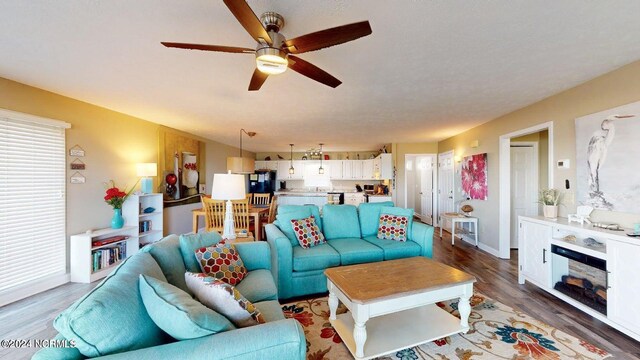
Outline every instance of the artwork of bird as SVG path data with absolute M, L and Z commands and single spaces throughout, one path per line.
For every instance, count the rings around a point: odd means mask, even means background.
M 281 155 L 277 154 L 278 159 L 280 160 L 284 160 L 284 159 Z
M 636 115 L 610 115 L 602 121 L 600 130 L 595 131 L 589 141 L 587 152 L 587 162 L 589 173 L 588 183 L 589 187 L 591 200 L 596 202 L 597 207 L 602 208 L 611 208 L 611 204 L 604 199 L 604 195 L 600 190 L 600 178 L 599 180 L 600 168 L 604 165 L 607 155 L 608 148 L 613 141 L 615 136 L 615 121 L 621 119 L 633 117 Z

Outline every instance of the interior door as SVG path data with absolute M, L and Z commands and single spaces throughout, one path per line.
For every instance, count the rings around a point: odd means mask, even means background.
M 536 150 L 533 145 L 511 145 L 511 227 L 510 246 L 513 250 L 518 248 L 518 216 L 534 216 L 538 213 L 536 200 L 537 196 L 538 183 L 537 158 Z
M 419 203 L 420 201 L 419 211 L 420 217 L 423 222 L 433 225 L 433 157 L 419 157 L 417 161 L 418 165 L 418 171 L 420 180 L 419 185 Z M 418 211 L 418 206 L 415 210 Z
M 440 226 L 446 226 L 446 224 L 441 224 L 440 219 L 441 215 L 448 212 L 454 212 L 454 166 L 453 151 L 438 154 L 438 222 Z

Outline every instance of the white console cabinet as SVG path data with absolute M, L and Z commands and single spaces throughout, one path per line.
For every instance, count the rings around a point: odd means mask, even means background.
M 630 336 L 640 342 L 640 309 L 637 305 L 637 301 L 640 297 L 640 283 L 637 279 L 640 269 L 640 239 L 626 236 L 624 232 L 618 232 L 595 228 L 587 224 L 568 223 L 566 219 L 560 218 L 553 222 L 542 217 L 519 217 L 519 283 L 523 285 L 527 281 Z M 574 275 L 583 273 L 586 280 L 595 275 L 593 284 L 606 289 L 605 302 L 587 305 L 584 299 L 579 301 L 575 294 L 554 286 L 562 282 L 562 275 Z M 605 245 L 593 247 L 588 245 L 589 237 Z

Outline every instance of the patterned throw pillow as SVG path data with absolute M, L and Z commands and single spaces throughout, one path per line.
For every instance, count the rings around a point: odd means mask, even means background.
M 302 248 L 309 248 L 326 242 L 325 238 L 316 223 L 314 216 L 310 216 L 310 217 L 302 219 L 296 220 L 290 220 L 294 232 L 299 243 Z
M 247 271 L 242 260 L 233 245 L 223 240 L 214 246 L 200 248 L 194 252 L 200 266 L 202 272 L 208 275 L 221 280 L 231 285 L 237 285 L 246 275 Z
M 383 239 L 399 241 L 403 242 L 407 240 L 408 218 L 405 216 L 394 215 L 388 214 L 381 214 L 379 220 L 377 239 Z
M 202 304 L 223 315 L 238 327 L 245 327 L 265 323 L 265 321 L 260 311 L 233 286 L 206 274 L 185 272 L 185 280 L 188 287 Z

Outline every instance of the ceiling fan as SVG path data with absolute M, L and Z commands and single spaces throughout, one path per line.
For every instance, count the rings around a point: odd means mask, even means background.
M 318 67 L 294 55 L 316 50 L 348 42 L 371 34 L 372 32 L 369 22 L 365 21 L 322 30 L 287 40 L 279 31 L 284 27 L 284 19 L 280 14 L 273 12 L 265 12 L 259 20 L 245 0 L 223 0 L 225 4 L 248 33 L 258 42 L 255 50 L 250 48 L 170 42 L 162 42 L 163 46 L 175 48 L 233 53 L 256 54 L 256 68 L 251 79 L 248 90 L 253 91 L 259 90 L 269 75 L 281 74 L 288 68 L 310 78 L 333 88 L 339 86 L 342 82 Z

